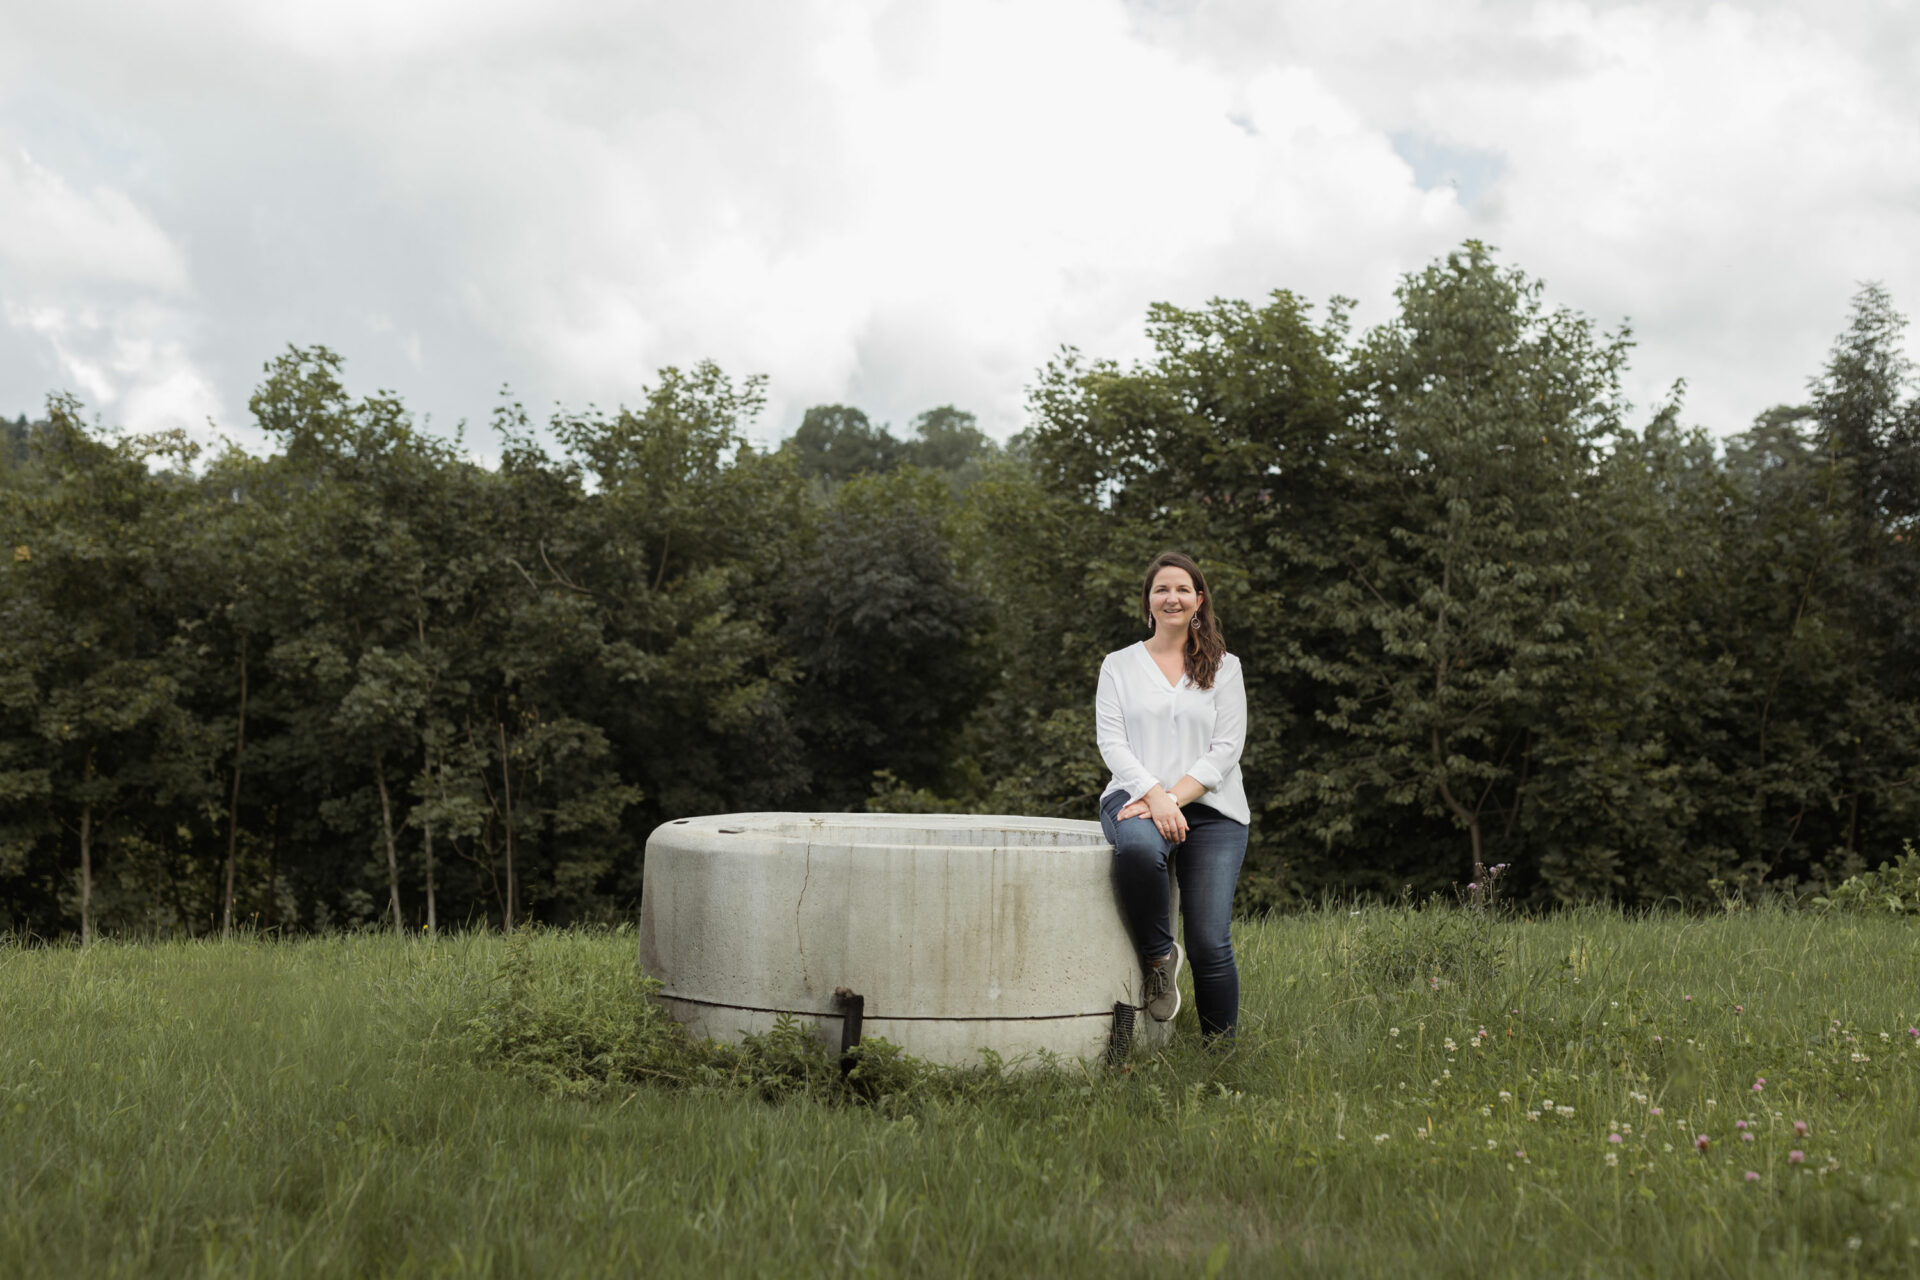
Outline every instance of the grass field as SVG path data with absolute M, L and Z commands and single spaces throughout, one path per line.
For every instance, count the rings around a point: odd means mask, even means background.
M 470 1026 L 497 995 L 510 944 L 498 936 L 98 945 L 88 951 L 0 946 L 0 1277 L 482 1275 L 1780 1275 L 1920 1274 L 1920 1031 L 1920 930 L 1910 923 L 1777 912 L 1635 920 L 1600 911 L 1491 923 L 1463 911 L 1331 910 L 1237 926 L 1245 986 L 1242 1042 L 1224 1055 L 1198 1049 L 1190 1021 L 1174 1051 L 1130 1068 L 934 1075 L 864 1102 L 797 1087 L 777 1101 L 738 1070 L 655 1084 L 579 1081 L 571 1098 L 488 1057 Z M 633 997 L 631 933 L 536 934 L 520 955 L 551 991 L 616 1017 Z

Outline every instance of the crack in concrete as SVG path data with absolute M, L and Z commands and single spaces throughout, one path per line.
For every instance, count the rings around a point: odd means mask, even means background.
M 796 900 L 795 913 L 795 944 L 799 955 L 803 987 L 810 991 L 811 983 L 804 946 L 804 933 L 801 921 L 801 914 L 805 896 L 810 883 L 812 842 L 808 841 L 805 845 L 805 863 L 802 888 Z

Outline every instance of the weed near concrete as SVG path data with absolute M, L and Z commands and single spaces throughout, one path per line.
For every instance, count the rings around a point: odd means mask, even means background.
M 1258 1274 L 1695 1275 L 1909 1274 L 1920 1259 L 1920 1043 L 1920 934 L 1907 919 L 1764 912 L 1636 920 L 1597 910 L 1534 921 L 1330 910 L 1238 925 L 1244 985 L 1243 1036 L 1227 1053 L 1202 1050 L 1190 1024 L 1168 1054 L 1136 1058 L 1121 1074 L 1065 1063 L 1052 1070 L 941 1072 L 893 1059 L 862 1090 L 841 1082 L 832 1058 L 795 1037 L 730 1051 L 686 1045 L 639 1000 L 630 933 L 97 946 L 91 950 L 0 948 L 0 1275 L 1114 1275 Z

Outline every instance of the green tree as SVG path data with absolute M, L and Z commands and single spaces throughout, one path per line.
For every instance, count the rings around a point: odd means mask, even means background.
M 884 426 L 875 427 L 862 410 L 844 405 L 819 405 L 807 409 L 800 426 L 782 448 L 793 457 L 800 474 L 807 477 L 821 477 L 831 481 L 843 481 L 861 474 L 882 474 L 896 469 L 904 457 L 903 444 Z
M 1296 605 L 1312 624 L 1339 644 L 1299 653 L 1299 668 L 1330 693 L 1334 705 L 1315 714 L 1331 732 L 1311 759 L 1300 760 L 1280 800 L 1312 812 L 1315 831 L 1330 843 L 1356 837 L 1374 805 L 1446 818 L 1466 836 L 1471 882 L 1486 884 L 1487 816 L 1511 795 L 1528 736 L 1583 653 L 1576 625 L 1590 569 L 1584 534 L 1591 519 L 1586 491 L 1601 442 L 1618 431 L 1618 377 L 1628 345 L 1624 334 L 1603 340 L 1585 317 L 1544 308 L 1539 284 L 1496 264 L 1483 247 L 1472 244 L 1402 283 L 1399 318 L 1373 331 L 1357 354 L 1350 468 L 1360 510 L 1346 528 L 1340 566 Z
M 38 881 L 41 907 L 77 921 L 83 944 L 96 937 L 101 896 L 101 853 L 116 848 L 123 857 L 121 879 L 138 880 L 152 870 L 135 865 L 172 840 L 163 823 L 170 810 L 205 798 L 206 738 L 181 703 L 180 649 L 170 599 L 171 538 L 185 490 L 153 475 L 148 464 L 156 458 L 190 462 L 191 448 L 179 435 L 107 441 L 85 426 L 77 401 L 57 395 L 49 400 L 49 424 L 33 435 L 34 464 L 44 482 L 0 491 L 0 513 L 12 551 L 0 599 L 0 698 L 7 726 L 0 738 L 0 802 L 7 815 L 0 845 L 0 879 Z M 107 908 L 136 914 L 145 904 L 108 893 Z M 76 853 L 72 890 L 60 851 L 70 837 Z

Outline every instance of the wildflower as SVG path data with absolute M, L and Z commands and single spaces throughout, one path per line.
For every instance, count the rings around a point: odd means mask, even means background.
M 1443 1069 L 1442 1076 L 1443 1079 L 1450 1079 L 1451 1075 L 1450 1070 Z
M 1793 1128 L 1796 1136 L 1803 1137 L 1808 1133 L 1809 1128 L 1806 1122 L 1802 1120 L 1796 1120 L 1793 1124 Z
M 1758 1172 L 1749 1170 L 1745 1174 L 1745 1181 L 1750 1183 L 1760 1181 L 1761 1177 Z
M 1746 1120 L 1736 1120 L 1735 1125 L 1736 1129 L 1743 1130 L 1747 1129 L 1748 1125 Z
M 1693 998 L 1690 994 L 1683 996 L 1683 1002 L 1691 1002 Z
M 1850 1250 L 1857 1251 L 1862 1245 L 1862 1238 L 1858 1235 L 1849 1237 L 1846 1243 L 1846 1247 Z
M 1649 1108 L 1649 1116 L 1658 1117 L 1662 1115 L 1662 1109 L 1656 1105 Z
M 1479 1113 L 1484 1117 L 1490 1118 L 1493 1113 L 1491 1105 L 1483 1105 Z
M 1555 1108 L 1556 1114 L 1562 1117 L 1572 1117 L 1575 1113 L 1575 1108 L 1565 1105 Z
M 1606 1165 L 1612 1167 L 1618 1165 L 1618 1154 L 1610 1151 L 1605 1154 L 1604 1158 Z
M 1805 1158 L 1804 1151 L 1797 1149 L 1789 1151 L 1787 1159 L 1790 1164 L 1802 1164 Z
M 1705 1105 L 1709 1108 L 1715 1108 L 1717 1104 L 1716 1100 L 1712 1098 L 1705 1099 Z
M 1906 1033 L 1920 1043 L 1920 1027 L 1909 1027 Z
M 1695 1139 L 1694 1144 L 1697 1150 L 1704 1152 L 1710 1148 L 1710 1140 L 1708 1135 L 1700 1134 Z
M 1865 1063 L 1870 1061 L 1869 1057 L 1862 1053 L 1855 1051 L 1850 1056 L 1850 1061 L 1857 1063 Z
M 1623 1143 L 1622 1135 L 1619 1132 L 1609 1133 L 1607 1141 L 1611 1144 L 1616 1145 Z
M 1663 1151 L 1670 1154 L 1673 1150 L 1673 1147 L 1671 1143 L 1663 1143 Z
M 1756 1093 L 1764 1092 L 1764 1080 L 1757 1080 L 1751 1087 L 1752 1091 Z
M 1527 1114 L 1527 1119 L 1532 1122 L 1537 1122 L 1541 1116 L 1541 1112 L 1537 1110 L 1530 1110 Z
M 1444 1040 L 1444 1047 L 1445 1051 L 1451 1054 L 1457 1052 L 1457 1046 L 1454 1040 L 1450 1036 Z
M 1620 1132 L 1631 1135 L 1633 1131 L 1633 1128 L 1631 1124 L 1620 1125 Z
M 1655 1044 L 1663 1044 L 1663 1037 L 1658 1034 L 1652 1035 L 1652 1042 Z
M 1879 1038 L 1884 1042 L 1891 1042 L 1891 1037 L 1889 1033 L 1882 1031 L 1884 1032 L 1879 1033 Z
M 1390 1027 L 1389 1033 L 1390 1037 L 1397 1038 L 1400 1034 L 1400 1029 L 1396 1026 L 1394 1027 Z
M 1503 1103 L 1511 1103 L 1512 1099 L 1512 1094 L 1506 1090 L 1500 1090 L 1498 1094 L 1499 1100 Z
M 1382 1144 L 1389 1140 L 1390 1135 L 1385 1133 L 1374 1135 L 1373 1142 L 1377 1145 Z
M 1743 1006 L 1736 1004 L 1734 1007 L 1734 1011 L 1736 1015 L 1743 1014 L 1744 1010 Z
M 1491 1138 L 1486 1140 L 1486 1149 L 1493 1150 L 1497 1148 L 1497 1139 Z
M 1740 1136 L 1742 1141 L 1748 1143 L 1755 1141 L 1755 1135 L 1750 1132 L 1743 1132 Z

